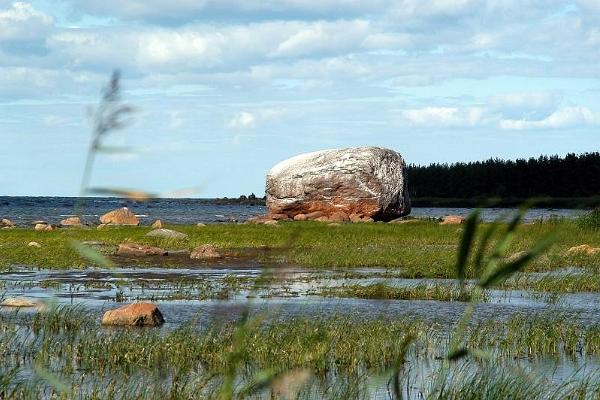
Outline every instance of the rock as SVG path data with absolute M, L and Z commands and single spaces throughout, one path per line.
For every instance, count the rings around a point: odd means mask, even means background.
M 200 246 L 193 250 L 190 255 L 190 259 L 201 259 L 216 258 L 220 258 L 221 254 L 216 250 L 214 246 L 209 244 L 204 245 Z
M 582 244 L 584 245 L 575 246 L 568 249 L 567 253 L 568 255 L 579 254 L 584 254 L 590 256 L 598 254 L 600 254 L 600 248 L 596 247 L 593 247 L 587 244 Z
M 54 230 L 52 226 L 48 224 L 43 223 L 39 223 L 34 226 L 34 230 L 39 231 L 52 231 Z
M 118 246 L 117 255 L 132 256 L 143 256 L 162 255 L 166 255 L 166 253 L 163 249 L 156 247 L 149 246 L 135 243 L 123 243 Z
M 273 226 L 278 225 L 278 221 L 274 220 L 267 220 L 262 223 L 265 225 Z
M 14 223 L 11 220 L 4 218 L 0 220 L 0 227 L 3 228 L 11 228 L 15 227 Z
M 349 217 L 345 212 L 341 211 L 336 211 L 331 214 L 327 219 L 331 222 L 337 223 L 346 222 L 350 221 Z
M 527 254 L 527 252 L 523 251 L 519 251 L 505 258 L 504 261 L 506 263 L 511 263 L 516 261 L 521 258 Z
M 9 307 L 21 307 L 25 308 L 34 307 L 41 307 L 43 304 L 38 301 L 20 297 L 10 297 L 12 298 L 7 298 L 3 300 L 0 304 L 0 306 Z
M 38 242 L 32 241 L 33 242 L 29 242 L 27 246 L 30 247 L 34 247 L 39 248 L 43 247 Z
M 320 216 L 322 217 L 319 217 L 315 219 L 314 220 L 314 221 L 321 222 L 329 222 L 329 217 L 325 216 Z
M 162 223 L 160 219 L 156 220 L 151 226 L 152 228 L 157 229 L 161 229 L 163 227 Z
M 65 219 L 61 220 L 60 225 L 62 226 L 79 227 L 83 226 L 79 217 L 75 216 L 71 217 L 69 217 Z
M 187 234 L 168 229 L 167 229 L 161 228 L 163 229 L 156 229 L 146 234 L 146 236 L 170 239 L 185 239 L 189 236 Z
M 119 225 L 132 225 L 136 226 L 139 225 L 139 219 L 130 211 L 125 207 L 108 212 L 100 217 L 100 221 L 102 224 Z
M 391 221 L 389 221 L 389 223 L 394 224 L 410 224 L 420 222 L 420 220 L 416 218 L 407 219 L 401 218 L 396 219 Z
M 204 227 L 207 225 L 203 223 L 197 223 L 196 226 L 199 227 Z
M 131 326 L 159 326 L 164 323 L 164 319 L 160 311 L 157 306 L 151 303 L 143 302 L 139 302 L 120 307 L 116 309 L 107 311 L 104 314 L 102 318 L 102 325 Z
M 321 217 L 326 216 L 326 213 L 322 211 L 315 211 L 307 214 L 306 215 L 306 219 L 309 220 L 315 220 Z
M 295 221 L 306 221 L 307 219 L 307 214 L 298 214 L 293 217 L 294 222 Z
M 462 224 L 465 220 L 465 218 L 461 216 L 455 215 L 449 215 L 443 217 L 441 223 L 439 224 L 444 225 Z
M 339 211 L 349 214 L 358 214 L 378 220 L 389 220 L 410 213 L 410 204 L 407 187 L 406 167 L 401 155 L 392 150 L 375 147 L 363 147 L 320 151 L 297 156 L 279 163 L 268 172 L 266 181 L 267 205 L 270 214 L 285 214 L 292 218 L 298 214 L 308 214 L 319 210 L 328 216 Z M 307 218 L 316 219 L 320 217 Z
M 332 223 L 327 224 L 328 226 L 333 227 L 337 227 L 341 226 L 341 224 L 336 222 L 332 222 Z
M 288 220 L 291 218 L 286 214 L 268 214 L 266 217 L 272 220 L 278 221 L 281 220 Z

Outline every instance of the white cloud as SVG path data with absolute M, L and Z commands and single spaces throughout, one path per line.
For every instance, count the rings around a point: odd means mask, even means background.
M 463 108 L 453 107 L 425 107 L 423 108 L 408 109 L 400 111 L 402 116 L 410 125 L 425 127 L 474 127 L 486 123 L 485 109 L 478 107 L 467 107 Z
M 5 41 L 25 41 L 42 38 L 46 34 L 53 28 L 54 22 L 53 18 L 43 13 L 36 10 L 31 4 L 23 2 L 13 2 L 9 8 L 5 9 L 0 9 L 0 42 Z
M 600 112 L 593 111 L 587 107 L 579 106 L 562 107 L 543 120 L 504 120 L 500 121 L 500 128 L 508 130 L 548 129 L 570 128 L 582 126 L 600 125 Z
M 228 122 L 226 126 L 231 129 L 243 129 L 254 128 L 261 124 L 278 119 L 284 114 L 284 110 L 268 109 L 258 109 L 251 111 L 242 111 L 234 115 Z
M 492 111 L 500 113 L 504 119 L 524 119 L 528 120 L 541 119 L 546 117 L 556 110 L 562 98 L 559 94 L 551 92 L 525 93 L 511 93 L 492 96 L 488 99 L 488 104 Z

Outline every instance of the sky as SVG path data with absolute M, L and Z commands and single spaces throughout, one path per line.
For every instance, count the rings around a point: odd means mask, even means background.
M 507 0 L 42 0 L 20 1 L 0 0 L 0 195 L 77 195 L 91 132 L 89 110 L 94 108 L 114 68 L 122 73 L 123 102 L 136 108 L 130 126 L 107 135 L 105 145 L 130 147 L 131 152 L 98 155 L 92 175 L 91 186 L 145 190 L 162 196 L 217 197 L 254 193 L 264 195 L 265 174 L 275 163 L 298 154 L 323 149 L 374 145 L 401 152 L 407 163 L 451 162 L 600 151 L 600 0 Z

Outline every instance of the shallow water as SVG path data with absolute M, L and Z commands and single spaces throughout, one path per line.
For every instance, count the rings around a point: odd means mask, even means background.
M 247 304 L 253 312 L 274 314 L 277 318 L 350 316 L 358 318 L 417 318 L 451 324 L 461 317 L 466 307 L 466 303 L 425 300 L 387 300 L 322 297 L 314 294 L 318 288 L 384 282 L 393 286 L 414 286 L 420 284 L 455 284 L 454 280 L 383 278 L 383 269 L 337 270 L 313 270 L 290 266 L 276 273 L 275 280 L 252 291 L 253 282 L 264 272 L 260 266 L 221 265 L 217 267 L 206 267 L 179 269 L 151 268 L 127 268 L 72 270 L 22 270 L 0 273 L 0 292 L 6 297 L 22 296 L 65 304 L 81 304 L 101 316 L 101 311 L 121 305 L 116 299 L 124 301 L 145 300 L 158 302 L 167 322 L 166 329 L 173 328 L 193 318 L 202 322 L 217 319 L 236 319 Z M 558 298 L 520 290 L 490 290 L 487 301 L 475 306 L 474 320 L 490 319 L 504 320 L 517 314 L 564 313 L 571 319 L 586 324 L 600 324 L 600 293 L 561 294 Z M 352 278 L 358 272 L 361 278 Z

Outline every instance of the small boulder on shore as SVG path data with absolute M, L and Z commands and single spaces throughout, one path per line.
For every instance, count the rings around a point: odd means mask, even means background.
M 449 225 L 462 224 L 465 220 L 465 218 L 461 216 L 457 215 L 447 215 L 442 218 L 441 225 Z
M 198 247 L 191 252 L 190 257 L 192 259 L 201 259 L 220 258 L 221 255 L 212 244 L 206 244 Z
M 43 247 L 37 242 L 33 241 L 28 243 L 28 247 L 34 247 L 39 248 Z
M 584 254 L 590 256 L 597 255 L 595 254 L 600 254 L 600 248 L 596 247 L 593 247 L 587 244 L 582 244 L 584 245 L 575 246 L 568 249 L 567 253 L 568 255 L 579 254 Z
M 187 234 L 168 229 L 161 228 L 159 229 L 155 229 L 146 234 L 146 236 L 151 237 L 163 238 L 170 239 L 185 239 L 189 236 Z
M 161 229 L 163 227 L 162 222 L 160 219 L 157 219 L 151 226 L 152 228 L 157 229 Z
M 166 255 L 167 252 L 161 248 L 150 246 L 134 243 L 123 243 L 118 246 L 117 255 L 130 256 L 143 256 Z
M 157 306 L 151 303 L 143 302 L 139 302 L 120 307 L 116 309 L 107 311 L 103 314 L 101 325 L 126 326 L 159 326 L 164 323 L 164 318 Z
M 15 227 L 14 223 L 11 220 L 4 218 L 0 220 L 0 228 L 6 229 L 10 229 Z
M 52 231 L 54 230 L 52 226 L 52 225 L 45 223 L 37 223 L 36 225 L 35 223 L 34 230 L 37 231 Z
M 139 220 L 137 216 L 133 213 L 126 207 L 124 207 L 109 212 L 105 214 L 100 217 L 100 221 L 102 224 L 113 225 L 131 225 L 135 226 L 139 225 Z
M 67 218 L 60 221 L 60 225 L 62 226 L 69 227 L 82 227 L 83 225 L 81 222 L 80 218 L 76 216 L 72 216 Z

